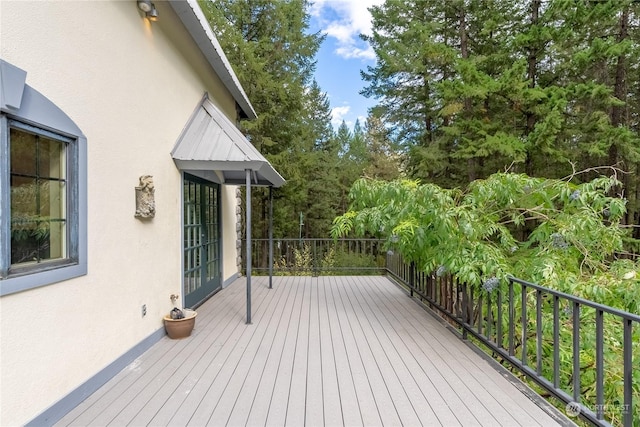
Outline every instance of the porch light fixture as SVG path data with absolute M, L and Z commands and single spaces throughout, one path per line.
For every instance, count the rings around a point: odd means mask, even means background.
M 149 0 L 137 0 L 137 5 L 140 10 L 145 13 L 145 16 L 151 21 L 157 21 L 158 17 L 158 12 L 153 3 Z
M 137 3 L 138 8 L 142 11 L 146 13 L 148 13 L 152 10 L 153 6 L 150 0 L 138 0 Z
M 152 2 L 152 7 L 150 11 L 146 13 L 146 17 L 151 21 L 157 21 L 158 17 L 158 12 L 153 3 Z

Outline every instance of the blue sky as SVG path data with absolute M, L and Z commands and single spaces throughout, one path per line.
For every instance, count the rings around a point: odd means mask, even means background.
M 363 126 L 368 108 L 375 105 L 375 100 L 368 99 L 359 94 L 364 85 L 359 72 L 375 64 L 375 56 L 369 45 L 358 38 L 360 33 L 370 34 L 371 26 L 371 18 L 367 8 L 374 4 L 381 4 L 383 0 L 315 0 L 311 10 L 310 31 L 314 32 L 319 30 L 327 36 L 317 56 L 316 79 L 321 89 L 327 93 L 331 105 L 333 126 L 337 128 L 343 119 L 351 129 L 358 118 Z

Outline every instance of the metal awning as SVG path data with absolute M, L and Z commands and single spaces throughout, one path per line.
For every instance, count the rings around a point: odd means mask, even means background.
M 205 96 L 196 109 L 181 134 L 171 153 L 174 160 L 179 169 L 190 171 L 216 171 L 223 184 L 242 185 L 246 183 L 245 179 L 246 171 L 250 169 L 252 177 L 252 185 L 278 187 L 284 184 L 285 180 L 227 117 Z
M 210 177 L 213 173 L 222 184 L 237 185 L 246 185 L 246 205 L 245 218 L 247 298 L 247 324 L 251 324 L 251 270 L 252 248 L 251 237 L 252 233 L 251 216 L 251 189 L 253 185 L 269 187 L 269 264 L 269 288 L 272 288 L 273 246 L 273 226 L 272 221 L 273 203 L 272 188 L 283 186 L 285 180 L 239 130 L 209 99 L 206 93 L 201 102 L 192 115 L 177 141 L 171 154 L 179 170 L 193 172 L 202 172 Z

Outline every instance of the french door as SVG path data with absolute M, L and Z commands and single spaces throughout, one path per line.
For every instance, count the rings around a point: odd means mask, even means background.
M 221 287 L 221 259 L 220 226 L 220 185 L 206 181 L 185 173 L 183 187 L 184 215 L 184 285 L 185 307 L 193 308 L 200 304 Z

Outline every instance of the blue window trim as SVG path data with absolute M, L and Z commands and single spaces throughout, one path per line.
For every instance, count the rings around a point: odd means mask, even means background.
M 68 194 L 69 212 L 73 222 L 70 226 L 69 245 L 70 261 L 62 265 L 46 265 L 14 275 L 10 274 L 0 277 L 0 296 L 7 295 L 56 283 L 87 274 L 87 140 L 81 131 L 69 117 L 51 101 L 37 91 L 25 84 L 26 72 L 0 59 L 0 258 L 0 271 L 7 273 L 10 262 L 10 217 L 9 146 L 8 142 L 9 120 L 67 137 L 72 140 L 72 151 L 68 157 L 68 168 L 74 180 Z

